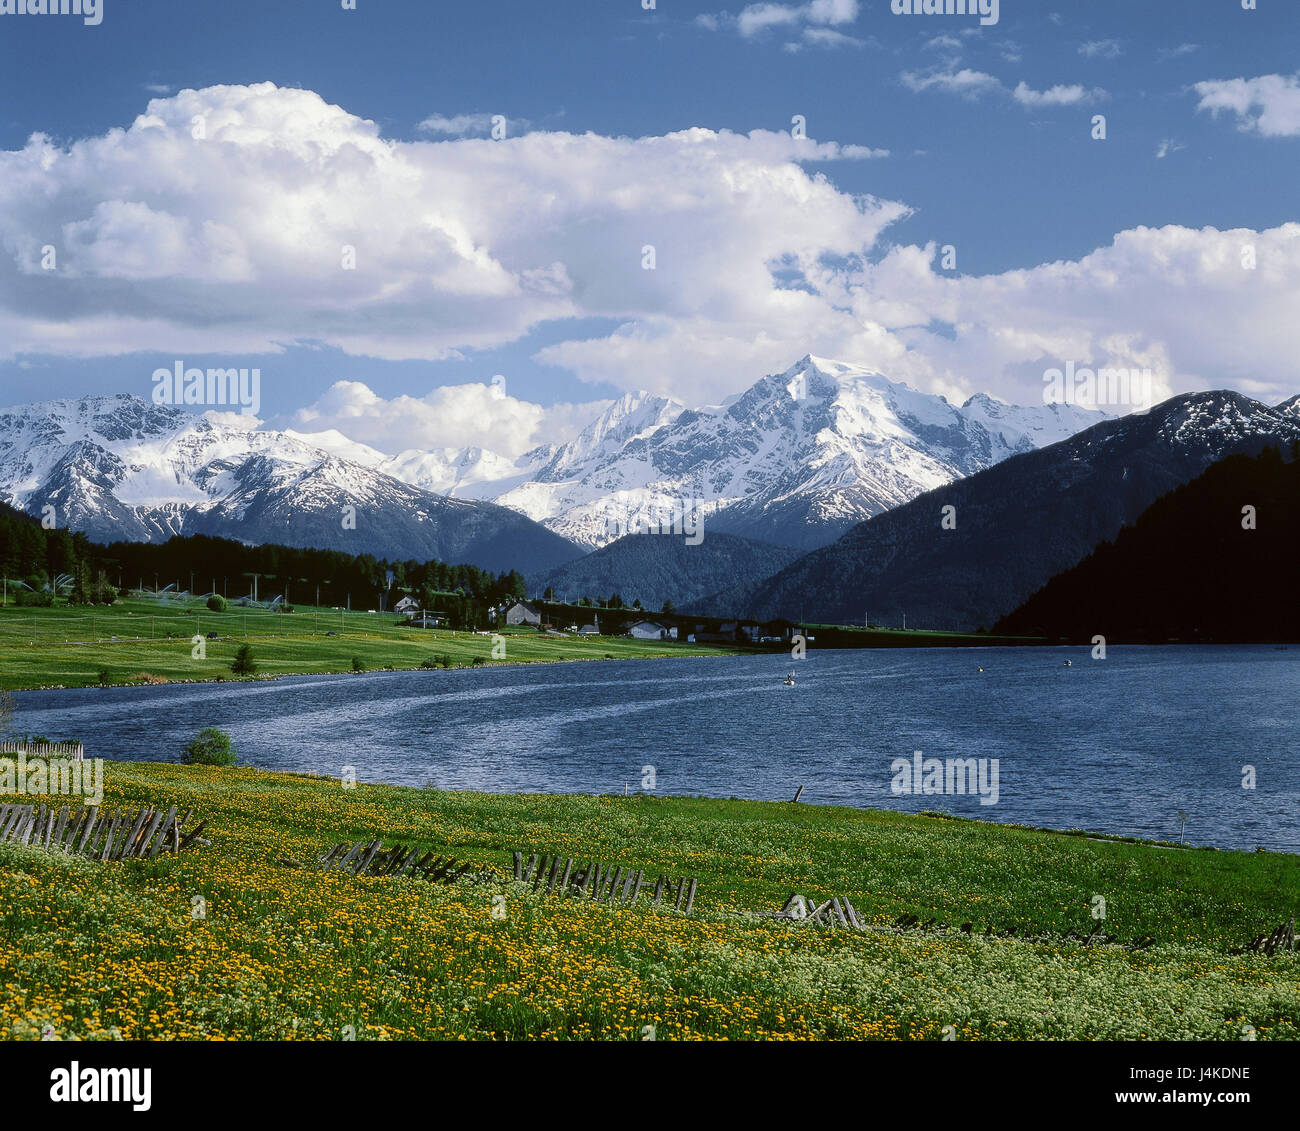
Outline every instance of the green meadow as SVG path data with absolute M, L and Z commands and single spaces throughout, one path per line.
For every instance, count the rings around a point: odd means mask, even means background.
M 354 658 L 364 670 L 412 669 L 447 658 L 452 666 L 505 662 L 544 662 L 721 654 L 728 649 L 630 638 L 540 634 L 535 628 L 503 628 L 504 654 L 493 655 L 492 634 L 406 627 L 394 615 L 297 606 L 293 613 L 279 614 L 263 610 L 212 612 L 200 602 L 183 605 L 131 598 L 108 607 L 0 608 L 0 687 L 10 689 L 93 686 L 103 681 L 110 685 L 235 678 L 230 669 L 239 645 L 249 643 L 259 676 L 336 673 L 353 670 Z M 195 657 L 194 635 L 203 635 L 202 658 Z
M 208 821 L 211 844 L 171 857 L 104 864 L 0 844 L 0 1035 L 21 1039 L 509 1039 L 1294 1040 L 1300 1038 L 1300 953 L 1233 953 L 1293 914 L 1300 899 L 1300 856 L 1182 848 L 891 812 L 692 798 L 475 794 L 365 785 L 252 770 L 113 762 L 107 766 L 105 806 L 174 803 Z M 510 879 L 512 852 L 559 854 L 700 881 L 691 916 L 642 900 L 627 908 L 540 894 Z M 485 865 L 490 877 L 447 887 L 418 880 L 314 871 L 312 863 L 334 843 L 374 837 Z M 846 895 L 872 929 L 861 932 L 762 918 L 796 891 L 817 900 Z M 895 928 L 905 914 L 933 923 L 929 930 Z M 1100 922 L 1108 944 L 1080 942 Z

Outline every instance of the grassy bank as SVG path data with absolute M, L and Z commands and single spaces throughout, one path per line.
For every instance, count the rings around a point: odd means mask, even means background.
M 653 1024 L 657 1039 L 939 1038 L 947 1025 L 962 1039 L 1241 1039 L 1247 1025 L 1263 1040 L 1300 1038 L 1300 954 L 1234 956 L 1231 951 L 1292 913 L 1300 899 L 1300 858 L 1281 854 L 1177 850 L 947 819 L 801 805 L 660 797 L 502 796 L 339 784 L 322 779 L 160 764 L 110 764 L 105 805 L 142 801 L 191 807 L 210 822 L 212 845 L 172 858 L 103 865 L 0 845 L 0 1035 L 31 1039 L 48 1027 L 63 1038 L 344 1038 L 350 1025 L 358 1038 L 638 1038 Z M 700 878 L 694 915 L 540 898 L 505 879 L 514 850 L 558 853 Z M 380 836 L 491 865 L 500 880 L 445 888 L 414 880 L 318 873 L 280 861 L 309 862 L 335 841 Z M 848 894 L 864 919 L 885 928 L 906 913 L 1019 938 L 911 932 L 853 933 L 753 918 L 745 910 L 777 910 L 793 890 L 819 898 Z M 1081 945 L 1063 935 L 1091 931 L 1093 896 L 1107 900 L 1106 930 L 1116 941 L 1158 940 L 1146 950 Z M 506 918 L 491 916 L 494 895 L 505 895 Z M 195 896 L 206 900 L 206 919 L 192 917 Z
M 868 649 L 952 647 L 1004 647 L 1039 646 L 1051 643 L 1047 638 L 1021 635 L 997 635 L 985 632 L 968 633 L 938 630 L 811 624 L 806 629 L 818 647 L 841 649 L 863 648 Z
M 549 662 L 606 658 L 624 659 L 693 654 L 718 654 L 726 650 L 669 641 L 645 641 L 622 637 L 546 636 L 531 628 L 504 628 L 504 656 L 493 656 L 492 635 L 404 627 L 397 616 L 300 607 L 292 614 L 278 614 L 263 610 L 212 612 L 200 604 L 173 606 L 146 600 L 129 600 L 91 613 L 84 608 L 0 609 L 0 687 L 12 690 L 56 686 L 97 686 L 105 673 L 108 685 L 233 678 L 230 668 L 239 644 L 249 643 L 260 675 L 319 674 L 352 671 L 354 657 L 366 669 L 414 669 L 447 656 L 453 666 L 484 662 Z M 204 635 L 204 658 L 194 658 L 192 636 Z

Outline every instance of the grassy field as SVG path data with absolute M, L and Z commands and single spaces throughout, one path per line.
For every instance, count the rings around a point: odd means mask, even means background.
M 642 1039 L 650 1025 L 657 1040 L 857 1038 L 941 1039 L 946 1026 L 960 1039 L 1239 1039 L 1300 1040 L 1300 954 L 1234 956 L 1231 951 L 1291 915 L 1300 901 L 1300 858 L 1282 854 L 1183 850 L 932 817 L 798 805 L 663 797 L 500 796 L 359 785 L 249 770 L 114 763 L 106 768 L 106 806 L 143 802 L 191 806 L 210 823 L 212 844 L 174 858 L 101 864 L 0 844 L 0 1035 L 25 1040 L 48 1030 L 62 1038 Z M 700 878 L 694 915 L 540 897 L 505 878 L 515 849 L 568 855 Z M 374 836 L 489 864 L 500 879 L 448 888 L 403 878 L 364 878 L 300 868 L 336 841 Z M 778 909 L 795 890 L 813 898 L 846 895 L 880 931 L 859 933 L 755 918 L 745 911 Z M 1117 942 L 1157 939 L 1148 949 L 1081 945 L 1063 935 L 1091 931 L 1094 895 L 1107 900 L 1106 930 Z M 897 932 L 888 925 L 905 912 L 955 925 L 948 933 Z M 963 923 L 1017 937 L 977 937 L 955 930 Z M 505 895 L 506 916 L 491 915 L 496 895 Z M 206 919 L 192 914 L 196 895 L 206 900 Z
M 315 674 L 350 671 L 355 657 L 366 670 L 418 668 L 423 661 L 448 655 L 453 665 L 494 661 L 492 635 L 402 627 L 397 616 L 299 607 L 291 614 L 237 610 L 215 614 L 198 602 L 188 606 L 134 599 L 89 613 L 85 608 L 0 608 L 0 687 L 13 690 L 55 686 L 95 686 L 105 670 L 110 684 L 233 678 L 229 667 L 241 642 L 249 642 L 260 675 Z M 531 628 L 505 628 L 505 662 L 532 662 L 723 653 L 726 649 L 616 637 L 544 636 Z M 195 659 L 191 639 L 204 634 L 205 658 Z

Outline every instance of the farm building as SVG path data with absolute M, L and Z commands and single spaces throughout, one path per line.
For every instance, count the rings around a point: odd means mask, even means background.
M 636 622 L 629 626 L 627 634 L 637 639 L 655 640 L 666 639 L 669 635 L 669 630 L 657 622 L 646 620 Z
M 529 603 L 524 601 L 517 601 L 506 610 L 506 622 L 509 626 L 522 624 L 536 626 L 540 626 L 542 622 L 542 616 L 539 610 Z

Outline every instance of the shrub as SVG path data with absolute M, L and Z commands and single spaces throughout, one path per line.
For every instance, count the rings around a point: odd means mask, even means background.
M 420 669 L 427 670 L 435 669 L 439 666 L 437 661 L 431 657 L 425 657 L 420 664 Z
M 109 670 L 105 668 L 100 668 L 97 674 L 97 679 L 99 686 L 107 685 L 111 677 Z
M 484 665 L 486 662 L 484 657 L 480 656 L 475 656 L 472 662 L 472 666 L 477 666 Z
M 45 590 L 20 590 L 17 595 L 16 602 L 19 607 L 48 607 L 53 605 L 53 593 Z
M 452 665 L 452 657 L 447 654 L 443 654 L 439 658 L 443 668 L 446 669 L 450 669 Z
M 230 667 L 233 674 L 240 675 L 252 675 L 258 670 L 253 660 L 251 647 L 247 642 L 239 646 L 234 660 Z
M 351 660 L 351 670 L 358 673 L 363 672 L 366 670 L 359 657 L 354 656 Z
M 226 598 L 218 594 L 213 593 L 207 600 L 206 605 L 209 610 L 220 613 L 227 611 L 228 605 Z
M 181 758 L 183 763 L 223 766 L 232 766 L 236 764 L 237 757 L 229 735 L 217 728 L 208 727 L 202 729 L 197 736 L 184 748 Z

